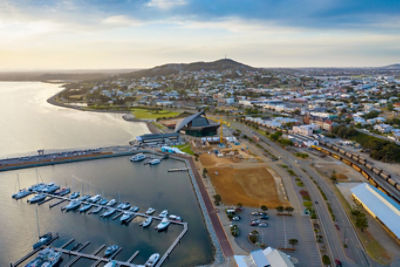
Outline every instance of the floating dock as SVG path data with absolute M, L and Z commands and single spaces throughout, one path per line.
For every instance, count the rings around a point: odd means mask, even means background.
M 123 248 L 119 248 L 111 257 L 107 258 L 99 256 L 98 255 L 107 245 L 103 245 L 91 254 L 80 252 L 90 244 L 89 240 L 81 246 L 78 244 L 71 249 L 66 249 L 66 247 L 73 243 L 76 239 L 71 239 L 59 247 L 49 246 L 53 241 L 58 238 L 58 233 L 50 243 L 50 244 L 32 251 L 14 263 L 10 263 L 10 266 L 17 266 L 33 256 L 42 249 L 46 247 L 49 247 L 64 254 L 76 256 L 65 266 L 72 266 L 81 258 L 89 259 L 94 261 L 92 266 L 96 266 L 102 263 L 106 263 L 114 259 Z M 183 226 L 183 230 L 165 252 L 155 266 L 158 267 L 162 265 L 179 243 L 188 230 L 188 226 L 187 222 L 173 220 L 169 220 L 171 224 L 174 224 Z M 50 193 L 43 193 L 48 197 L 38 204 L 40 205 L 57 198 L 58 201 L 49 205 L 50 209 L 64 202 L 74 200 L 67 196 L 61 196 Z M 139 253 L 139 251 L 137 251 L 126 261 L 113 260 L 121 266 L 136 267 L 136 264 L 131 263 Z M 134 216 L 128 223 L 135 217 L 138 216 L 145 218 L 151 217 L 152 219 L 161 221 L 163 218 L 139 212 L 133 212 Z M 117 213 L 111 220 L 115 220 L 128 210 L 114 208 Z M 91 204 L 97 207 L 110 208 L 109 206 L 92 203 L 86 200 L 87 201 L 82 201 L 82 205 Z M 40 192 L 32 191 L 36 194 Z

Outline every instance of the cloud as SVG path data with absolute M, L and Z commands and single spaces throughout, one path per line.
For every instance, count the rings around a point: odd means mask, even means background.
M 148 7 L 152 7 L 165 10 L 171 9 L 175 7 L 182 6 L 186 5 L 187 4 L 186 0 L 150 0 L 147 4 Z
M 138 20 L 130 18 L 130 17 L 123 15 L 117 15 L 113 16 L 110 16 L 102 20 L 101 23 L 106 25 L 113 26 L 119 26 L 126 27 L 133 26 L 137 26 L 142 24 L 142 22 Z

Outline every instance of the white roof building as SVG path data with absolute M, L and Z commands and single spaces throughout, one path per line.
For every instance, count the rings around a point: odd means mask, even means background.
M 290 259 L 290 256 L 278 250 L 271 247 L 261 250 L 252 251 L 249 256 L 239 255 L 235 255 L 234 258 L 238 267 L 294 267 L 294 265 Z
M 366 210 L 375 218 L 383 224 L 396 238 L 400 240 L 400 205 L 391 198 L 381 191 L 370 185 L 366 183 L 363 183 L 351 189 L 352 195 L 357 201 L 361 203 Z

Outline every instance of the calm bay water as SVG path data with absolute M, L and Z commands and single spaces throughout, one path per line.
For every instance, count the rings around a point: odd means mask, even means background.
M 13 171 L 0 173 L 0 256 L 0 266 L 6 266 L 29 251 L 37 238 L 38 232 L 42 234 L 50 231 L 59 232 L 61 237 L 54 245 L 59 245 L 72 238 L 82 243 L 89 241 L 93 243 L 83 251 L 92 252 L 102 244 L 119 244 L 123 249 L 116 259 L 125 260 L 137 250 L 141 251 L 133 263 L 142 264 L 154 251 L 162 254 L 181 231 L 181 226 L 171 226 L 167 232 L 157 233 L 153 228 L 155 221 L 149 229 L 142 229 L 137 221 L 133 221 L 127 226 L 120 225 L 119 220 L 103 219 L 96 215 L 79 214 L 75 212 L 63 213 L 60 209 L 66 202 L 49 210 L 48 203 L 39 206 L 27 204 L 25 199 L 17 201 L 10 198 L 19 186 L 26 187 L 38 182 L 51 182 L 70 187 L 74 191 L 79 191 L 93 195 L 99 193 L 109 199 L 114 198 L 136 205 L 144 211 L 151 206 L 160 211 L 166 208 L 172 213 L 182 216 L 189 225 L 189 231 L 177 248 L 166 262 L 165 266 L 191 266 L 210 263 L 212 259 L 211 242 L 206 230 L 196 198 L 193 192 L 191 183 L 186 173 L 168 173 L 166 169 L 183 167 L 183 163 L 169 159 L 156 166 L 146 166 L 142 163 L 132 164 L 127 157 L 120 157 Z M 3 129 L 0 133 L 0 152 L 2 158 L 12 154 L 29 152 L 41 148 L 51 148 L 94 147 L 106 145 L 124 144 L 136 136 L 147 131 L 144 125 L 126 122 L 121 119 L 119 115 L 76 111 L 52 106 L 44 101 L 58 90 L 56 85 L 37 83 L 0 83 L 0 122 Z M 90 266 L 87 261 L 80 260 L 77 266 Z M 63 263 L 67 263 L 69 259 L 64 258 Z

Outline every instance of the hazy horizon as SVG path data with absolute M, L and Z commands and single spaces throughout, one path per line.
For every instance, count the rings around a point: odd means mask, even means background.
M 371 0 L 333 0 L 323 1 L 311 0 L 299 1 L 295 0 L 269 1 L 256 0 L 246 1 L 233 0 L 228 2 L 223 0 L 150 0 L 134 1 L 122 0 L 110 2 L 101 0 L 94 1 L 82 0 L 48 1 L 4 0 L 0 2 L 0 71 L 66 70 L 137 69 L 147 68 L 168 63 L 186 63 L 200 61 L 212 61 L 226 57 L 256 67 L 270 68 L 377 67 L 400 63 L 400 1 L 388 0 L 378 2 Z

